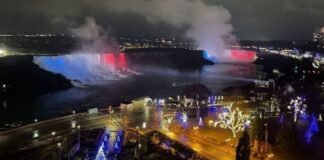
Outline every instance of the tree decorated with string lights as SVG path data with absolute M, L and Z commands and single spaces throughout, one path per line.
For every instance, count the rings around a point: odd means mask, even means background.
M 222 128 L 226 129 L 230 129 L 232 132 L 233 137 L 236 137 L 236 134 L 239 132 L 244 130 L 250 122 L 250 115 L 248 114 L 243 114 L 241 110 L 238 108 L 232 109 L 232 105 L 224 107 L 224 112 L 218 114 L 218 121 L 214 123 L 214 127 L 219 126 Z
M 288 106 L 287 105 L 287 109 L 293 111 L 293 120 L 296 124 L 298 120 L 301 116 L 305 117 L 307 116 L 306 112 L 307 106 L 305 102 L 307 100 L 301 97 L 297 96 L 296 98 L 292 99 L 291 100 Z

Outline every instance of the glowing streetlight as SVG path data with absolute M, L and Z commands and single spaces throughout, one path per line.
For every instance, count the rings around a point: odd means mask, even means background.
M 33 133 L 33 138 L 38 138 L 39 137 L 39 133 L 36 129 Z
M 59 147 L 61 147 L 61 143 L 59 143 L 61 142 L 57 143 L 57 147 L 61 148 Z
M 171 122 L 171 118 L 169 116 L 168 121 L 169 125 Z
M 202 120 L 202 116 L 201 118 L 200 116 L 198 124 L 199 126 L 203 126 L 204 125 Z
M 213 120 L 209 120 L 208 123 L 209 127 L 210 126 L 214 123 Z
M 186 123 L 187 121 L 187 114 L 186 113 L 182 113 L 183 117 L 183 123 Z
M 35 138 L 39 137 L 39 134 L 37 130 L 36 129 L 36 124 L 38 121 L 38 119 L 34 119 L 34 127 L 33 138 Z
M 0 57 L 4 57 L 6 55 L 5 50 L 0 48 Z
M 72 121 L 71 124 L 71 128 L 75 128 L 76 126 L 76 121 Z
M 54 131 L 50 134 L 53 136 L 57 135 L 56 134 L 56 132 Z
M 144 130 L 146 127 L 146 122 L 143 122 L 142 127 Z
M 274 155 L 274 153 L 273 155 L 272 153 L 268 155 L 269 160 L 271 160 Z
M 322 116 L 323 115 L 319 114 L 318 121 L 322 122 L 323 121 Z

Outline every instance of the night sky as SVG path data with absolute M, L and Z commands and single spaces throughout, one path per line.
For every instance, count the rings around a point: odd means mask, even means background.
M 19 33 L 55 33 L 68 32 L 68 27 L 80 24 L 84 21 L 84 17 L 93 17 L 98 24 L 113 35 L 120 36 L 159 36 L 176 37 L 181 36 L 184 29 L 163 23 L 148 23 L 144 17 L 130 12 L 116 13 L 111 10 L 118 6 L 118 0 L 0 0 L 0 17 L 1 21 L 0 26 L 0 34 L 8 33 L 12 34 Z M 239 39 L 254 40 L 310 40 L 312 33 L 316 27 L 324 26 L 324 0 L 205 0 L 206 5 L 220 5 L 227 9 L 231 15 L 231 22 L 234 29 L 234 33 Z M 145 7 L 145 3 L 138 3 L 137 9 Z M 143 1 L 151 1 L 149 0 L 140 0 Z

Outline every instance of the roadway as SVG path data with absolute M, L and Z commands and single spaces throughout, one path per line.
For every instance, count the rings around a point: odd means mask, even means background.
M 196 151 L 198 154 L 203 156 L 209 159 L 216 160 L 233 160 L 235 155 L 229 153 L 222 150 L 218 149 L 219 146 L 215 143 L 213 143 L 209 140 L 207 140 L 203 138 L 177 127 L 171 127 L 169 131 L 167 130 L 160 130 L 158 131 L 166 135 L 170 138 L 181 143 L 182 144 Z
M 78 131 L 77 126 L 80 125 L 80 130 L 85 130 L 104 127 L 111 131 L 115 131 L 122 130 L 128 127 L 133 128 L 137 127 L 141 130 L 145 130 L 142 125 L 145 121 L 147 128 L 152 128 L 164 134 L 188 147 L 193 149 L 206 158 L 216 160 L 230 160 L 235 159 L 235 156 L 218 148 L 217 144 L 200 137 L 178 127 L 169 126 L 170 131 L 164 127 L 162 127 L 165 120 L 162 115 L 145 107 L 143 108 L 138 108 L 134 110 L 126 112 L 121 112 L 121 111 L 111 114 L 105 113 L 101 113 L 98 115 L 89 115 L 85 113 L 74 114 L 60 118 L 42 121 L 16 128 L 11 130 L 0 132 L 0 158 L 5 155 L 17 153 L 16 152 L 33 148 L 46 144 L 53 143 L 53 140 L 58 139 L 68 134 L 75 133 Z M 39 138 L 32 138 L 34 130 L 38 130 L 39 134 Z M 76 121 L 76 126 L 72 129 L 72 122 Z M 51 134 L 55 131 L 55 135 Z

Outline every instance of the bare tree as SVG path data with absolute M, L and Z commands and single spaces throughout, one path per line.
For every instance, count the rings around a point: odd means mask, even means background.
M 242 111 L 239 110 L 239 108 L 232 109 L 232 105 L 224 107 L 224 112 L 220 113 L 218 113 L 218 121 L 214 123 L 214 127 L 219 126 L 222 128 L 227 129 L 227 128 L 231 130 L 234 138 L 236 135 L 239 131 L 243 131 L 246 125 L 249 125 L 250 121 L 250 115 L 248 114 L 243 114 Z

